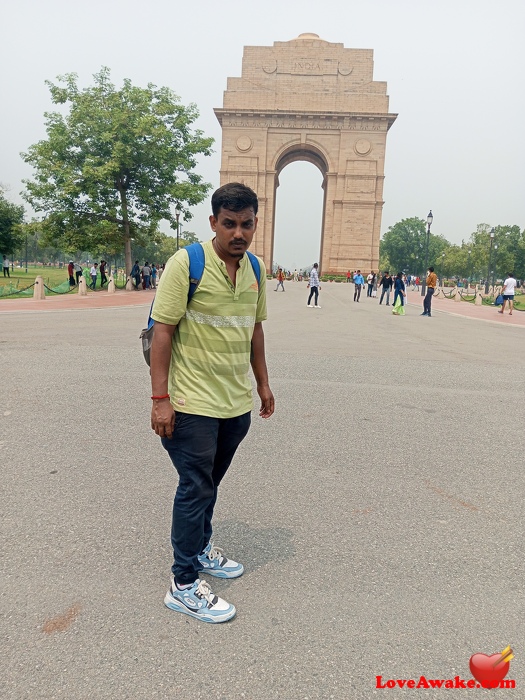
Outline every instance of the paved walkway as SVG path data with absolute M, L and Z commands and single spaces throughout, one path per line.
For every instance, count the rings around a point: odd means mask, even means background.
M 119 290 L 112 294 L 101 291 L 82 296 L 78 294 L 58 295 L 49 295 L 45 300 L 21 299 L 0 299 L 0 313 L 17 312 L 54 311 L 68 309 L 97 309 L 127 306 L 150 305 L 154 294 L 154 290 L 129 291 Z M 432 301 L 433 312 L 445 313 L 477 320 L 489 321 L 508 325 L 525 327 L 525 312 L 514 311 L 513 316 L 498 314 L 496 307 L 478 306 L 465 302 L 454 302 L 453 300 L 436 298 Z M 410 305 L 422 307 L 422 298 L 420 292 L 408 291 L 408 301 Z M 324 289 L 328 291 L 337 287 L 336 283 L 323 283 Z M 305 287 L 305 283 L 287 283 L 287 286 L 300 287 Z M 273 282 L 269 282 L 268 289 L 272 289 Z M 378 303 L 366 299 L 366 303 Z

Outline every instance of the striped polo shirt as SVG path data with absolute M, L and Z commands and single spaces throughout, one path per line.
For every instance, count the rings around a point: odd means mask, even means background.
M 203 244 L 206 264 L 201 281 L 188 305 L 187 301 L 189 286 L 189 257 L 183 248 L 170 258 L 160 280 L 152 313 L 153 320 L 177 327 L 173 336 L 168 386 L 172 404 L 175 411 L 218 418 L 232 418 L 243 414 L 253 409 L 252 385 L 249 376 L 251 341 L 255 323 L 266 320 L 266 271 L 263 261 L 259 259 L 261 271 L 261 287 L 260 291 L 250 260 L 246 254 L 241 258 L 235 287 L 229 278 L 225 263 L 216 255 L 211 240 Z

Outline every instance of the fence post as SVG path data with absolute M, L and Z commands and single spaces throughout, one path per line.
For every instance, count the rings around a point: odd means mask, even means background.
M 126 288 L 125 286 L 126 291 L 131 291 L 134 289 L 131 276 L 129 276 L 127 277 Z
M 457 302 L 461 302 L 461 296 L 459 287 L 456 286 L 455 290 L 454 301 Z
M 34 285 L 33 299 L 42 300 L 46 298 L 43 277 L 39 275 L 36 277 Z
M 82 275 L 79 280 L 78 289 L 78 294 L 82 296 L 86 296 L 87 295 L 87 291 L 86 280 L 84 276 L 85 275 Z
M 480 290 L 476 290 L 476 292 L 475 305 L 480 306 L 482 306 L 482 302 L 483 298 L 482 294 Z
M 108 287 L 107 288 L 107 292 L 111 294 L 114 293 L 115 293 L 115 285 L 113 277 L 113 275 L 111 275 L 109 279 Z

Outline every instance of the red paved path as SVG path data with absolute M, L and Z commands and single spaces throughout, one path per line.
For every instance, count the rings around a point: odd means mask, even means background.
M 52 311 L 68 309 L 86 309 L 144 305 L 150 305 L 155 290 L 126 291 L 120 290 L 112 294 L 100 291 L 82 296 L 75 294 L 48 296 L 45 300 L 21 299 L 10 299 L 0 300 L 0 314 L 8 312 L 21 312 Z M 438 313 L 445 312 L 451 314 L 476 320 L 489 321 L 514 326 L 525 327 L 525 312 L 515 311 L 511 317 L 506 311 L 504 316 L 498 313 L 496 307 L 478 306 L 465 302 L 454 302 L 453 300 L 435 298 L 432 302 L 433 312 Z M 408 304 L 422 307 L 422 298 L 419 292 L 408 291 Z

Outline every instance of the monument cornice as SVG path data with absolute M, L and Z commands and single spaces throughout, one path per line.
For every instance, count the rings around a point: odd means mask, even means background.
M 240 129 L 244 128 L 285 129 L 289 128 L 303 130 L 311 129 L 361 131 L 388 131 L 396 119 L 398 114 L 388 113 L 334 112 L 294 111 L 272 110 L 261 111 L 242 109 L 235 110 L 218 108 L 214 111 L 219 122 L 223 128 L 231 128 Z

